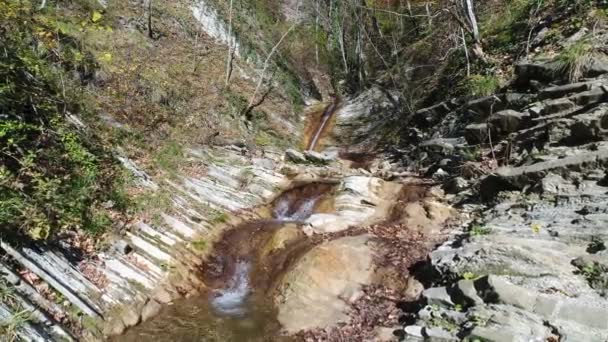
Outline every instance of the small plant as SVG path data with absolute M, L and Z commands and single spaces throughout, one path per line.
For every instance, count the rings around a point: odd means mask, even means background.
M 201 252 L 205 251 L 208 246 L 208 242 L 202 239 L 196 239 L 198 240 L 193 240 L 191 243 L 192 246 L 196 251 Z
M 462 157 L 465 161 L 469 161 L 473 162 L 480 161 L 482 156 L 482 150 L 480 146 L 474 146 L 476 147 L 462 149 L 461 152 Z
M 224 223 L 228 221 L 229 217 L 225 212 L 223 212 L 216 210 L 212 210 L 210 214 L 209 215 L 209 223 L 213 225 L 216 225 Z
M 184 152 L 182 146 L 178 142 L 172 141 L 162 146 L 154 158 L 156 165 L 162 169 L 170 173 L 174 173 L 178 170 L 180 165 L 183 161 L 184 157 Z
M 468 94 L 474 96 L 488 96 L 492 94 L 499 88 L 500 84 L 498 77 L 491 75 L 482 75 L 476 74 L 468 77 L 465 81 L 465 88 Z
M 469 231 L 472 236 L 481 236 L 490 234 L 492 230 L 489 228 L 484 226 L 478 225 L 473 225 Z
M 466 280 L 474 280 L 478 278 L 478 276 L 472 272 L 468 271 L 462 274 L 462 278 Z
M 582 39 L 566 47 L 558 54 L 554 60 L 554 68 L 556 73 L 563 75 L 571 82 L 575 82 L 581 79 L 590 68 L 595 54 L 593 47 L 587 40 Z
M 0 333 L 3 337 L 3 341 L 10 341 L 8 342 L 16 341 L 20 341 L 20 334 L 19 330 L 32 319 L 32 313 L 28 310 L 22 310 L 15 313 L 12 316 L 0 323 Z
M 584 277 L 591 287 L 599 291 L 601 295 L 605 295 L 605 294 L 608 289 L 608 276 L 607 269 L 602 265 L 596 262 L 588 262 L 583 266 L 579 266 L 579 271 L 578 273 Z

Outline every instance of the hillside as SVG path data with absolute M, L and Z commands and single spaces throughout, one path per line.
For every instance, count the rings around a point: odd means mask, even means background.
M 253 340 L 374 341 L 378 340 L 559 341 L 603 341 L 608 339 L 607 262 L 605 249 L 608 200 L 606 193 L 608 70 L 608 9 L 603 2 L 576 0 L 439 1 L 237 0 L 112 1 L 82 0 L 0 1 L 0 332 L 9 341 L 84 340 Z

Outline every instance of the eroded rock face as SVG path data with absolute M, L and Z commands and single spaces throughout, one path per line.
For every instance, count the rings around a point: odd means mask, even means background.
M 337 188 L 334 203 L 335 212 L 330 214 L 313 214 L 306 221 L 314 233 L 326 233 L 342 231 L 352 226 L 372 223 L 375 220 L 385 217 L 390 209 L 391 204 L 397 196 L 401 186 L 395 183 L 386 182 L 379 178 L 362 176 L 350 176 L 343 179 Z
M 354 237 L 344 237 L 317 246 L 303 256 L 285 276 L 279 287 L 276 302 L 279 311 L 278 318 L 285 330 L 291 333 L 306 329 L 321 328 L 331 326 L 348 319 L 346 312 L 349 303 L 357 299 L 362 285 L 368 284 L 372 281 L 373 269 L 372 260 L 373 256 L 372 243 L 368 234 Z

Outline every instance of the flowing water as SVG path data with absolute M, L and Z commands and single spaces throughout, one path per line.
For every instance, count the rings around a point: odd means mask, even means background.
M 287 226 L 295 226 L 315 212 L 332 210 L 327 203 L 334 185 L 317 183 L 295 188 L 286 192 L 272 203 L 273 218 L 266 220 L 245 223 L 227 231 L 219 241 L 214 244 L 214 252 L 206 262 L 203 270 L 205 283 L 209 286 L 209 290 L 197 297 L 175 301 L 172 305 L 164 307 L 158 316 L 128 331 L 125 335 L 117 337 L 113 341 L 253 341 L 291 341 L 289 337 L 281 336 L 279 323 L 276 319 L 276 312 L 269 293 L 280 276 L 293 261 L 312 246 L 305 239 L 291 246 L 290 250 L 272 256 L 271 264 L 260 265 L 260 252 L 272 237 L 274 232 Z
M 315 126 L 314 133 L 307 147 L 307 150 L 314 150 L 318 143 L 321 138 L 325 132 L 329 122 L 339 105 L 339 100 L 337 99 L 334 101 L 325 108 L 319 122 L 318 127 L 315 122 Z

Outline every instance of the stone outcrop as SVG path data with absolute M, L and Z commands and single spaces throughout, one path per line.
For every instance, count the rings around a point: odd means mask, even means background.
M 438 340 L 531 341 L 603 341 L 608 339 L 608 301 L 604 297 L 608 289 L 605 242 L 608 237 L 608 190 L 605 169 L 608 162 L 608 145 L 606 141 L 606 79 L 601 77 L 570 84 L 556 74 L 551 64 L 525 63 L 517 66 L 515 87 L 534 82 L 535 93 L 523 96 L 507 93 L 465 102 L 449 101 L 417 112 L 414 116 L 431 115 L 427 122 L 418 121 L 417 127 L 425 142 L 413 144 L 400 152 L 417 162 L 429 175 L 441 171 L 448 197 L 464 216 L 462 231 L 456 232 L 453 238 L 432 252 L 427 267 L 435 272 L 432 281 L 424 277 L 426 287 L 417 304 L 406 310 L 410 321 L 402 329 L 406 341 L 428 340 L 432 333 L 443 336 Z M 599 62 L 587 71 L 587 77 L 595 77 L 606 72 Z M 447 149 L 435 142 L 453 141 Z M 485 205 L 474 204 L 481 197 Z M 428 121 L 436 126 L 428 130 Z
M 316 247 L 305 255 L 284 278 L 279 288 L 279 294 L 277 298 L 278 318 L 285 330 L 292 333 L 307 329 L 329 327 L 348 320 L 347 310 L 350 303 L 354 302 L 362 294 L 360 290 L 362 285 L 370 284 L 372 280 L 373 270 L 372 260 L 373 256 L 372 243 L 369 236 L 362 235 L 354 237 L 345 237 L 325 243 Z

